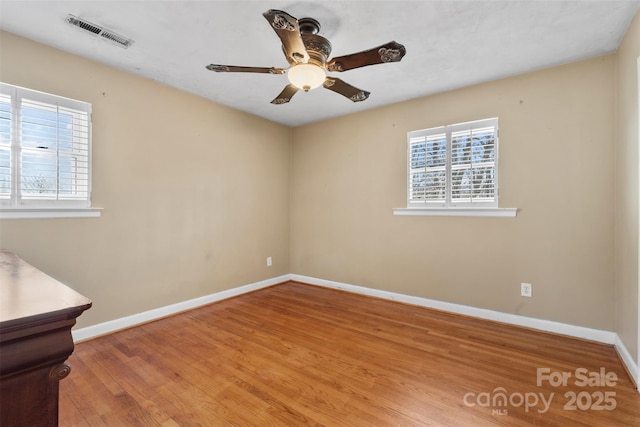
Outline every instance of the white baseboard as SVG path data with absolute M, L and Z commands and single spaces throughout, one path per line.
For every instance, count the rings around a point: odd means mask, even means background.
M 484 319 L 550 332 L 594 341 L 613 345 L 617 335 L 613 332 L 594 329 L 557 322 L 501 312 L 469 306 L 391 292 L 305 276 L 295 274 L 291 274 L 291 280 L 366 295 L 449 312 Z
M 640 385 L 640 371 L 637 364 L 633 359 L 631 355 L 626 347 L 617 334 L 616 333 L 615 347 L 622 361 L 626 367 L 632 379 L 635 383 L 637 389 L 640 391 L 639 387 Z
M 230 289 L 201 297 L 158 308 L 98 324 L 72 331 L 72 335 L 74 342 L 82 341 L 155 320 L 215 302 L 267 287 L 290 280 L 290 275 L 281 276 Z

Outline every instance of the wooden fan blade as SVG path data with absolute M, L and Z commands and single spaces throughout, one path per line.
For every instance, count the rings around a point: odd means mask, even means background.
M 371 49 L 356 53 L 334 58 L 327 64 L 327 71 L 340 72 L 366 66 L 390 62 L 397 62 L 401 60 L 406 53 L 406 48 L 402 45 L 394 41 L 388 43 Z
M 369 96 L 370 92 L 359 89 L 345 82 L 340 79 L 336 78 L 327 77 L 323 85 L 325 88 L 335 92 L 344 96 L 354 102 L 358 102 L 366 100 Z
M 211 64 L 206 66 L 207 70 L 218 72 L 242 72 L 257 73 L 280 74 L 285 74 L 287 70 L 286 69 L 271 67 L 254 67 L 236 66 L 215 64 Z
M 300 31 L 298 20 L 292 16 L 283 11 L 272 9 L 263 14 L 274 30 L 281 41 L 286 58 L 290 64 L 305 63 L 309 61 L 309 55 L 303 42 Z
M 299 89 L 295 86 L 289 83 L 283 90 L 276 98 L 270 102 L 277 105 L 288 103 L 291 99 L 298 91 Z

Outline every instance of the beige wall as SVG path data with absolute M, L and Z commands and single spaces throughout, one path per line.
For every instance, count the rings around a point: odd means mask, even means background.
M 631 24 L 617 54 L 617 134 L 616 157 L 616 223 L 615 242 L 616 266 L 615 272 L 616 282 L 616 330 L 626 347 L 635 359 L 638 360 L 638 234 L 639 211 L 638 209 L 639 173 L 638 75 L 637 57 L 640 57 L 640 11 Z
M 289 128 L 212 103 L 202 98 L 47 47 L 7 33 L 0 33 L 0 81 L 91 102 L 93 107 L 93 205 L 104 208 L 102 218 L 33 220 L 7 220 L 0 222 L 0 244 L 92 299 L 94 306 L 79 319 L 78 326 L 86 326 L 238 286 L 289 273 L 289 175 L 291 132 Z M 273 256 L 274 267 L 266 268 L 266 256 Z
M 293 133 L 291 239 L 291 268 L 294 273 L 451 302 L 606 330 L 614 329 L 614 196 L 614 152 L 615 54 L 381 108 L 296 128 Z M 392 215 L 392 208 L 406 206 L 406 131 L 496 116 L 500 118 L 500 207 L 519 207 L 517 218 L 404 217 Z M 520 281 L 533 283 L 532 299 L 520 297 Z

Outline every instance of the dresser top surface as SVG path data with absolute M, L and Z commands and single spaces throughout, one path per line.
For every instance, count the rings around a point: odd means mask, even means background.
M 0 250 L 0 326 L 31 319 L 66 312 L 82 312 L 91 306 L 91 301 L 87 298 L 65 285 L 29 264 L 8 250 Z

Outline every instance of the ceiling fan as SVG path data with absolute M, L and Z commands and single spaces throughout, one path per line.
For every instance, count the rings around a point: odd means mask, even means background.
M 271 9 L 263 14 L 282 42 L 282 48 L 286 58 L 290 65 L 289 69 L 270 67 L 253 67 L 211 64 L 205 67 L 210 70 L 217 72 L 242 72 L 276 74 L 287 74 L 290 83 L 283 90 L 271 103 L 276 104 L 286 104 L 301 89 L 306 92 L 321 85 L 325 88 L 342 95 L 354 102 L 364 101 L 369 97 L 370 92 L 359 89 L 337 78 L 327 76 L 327 72 L 341 72 L 361 67 L 383 63 L 400 61 L 407 51 L 403 45 L 393 41 L 371 49 L 348 55 L 338 57 L 328 60 L 332 48 L 330 42 L 325 38 L 319 35 L 320 26 L 319 22 L 311 18 L 303 18 L 299 20 L 283 11 Z

